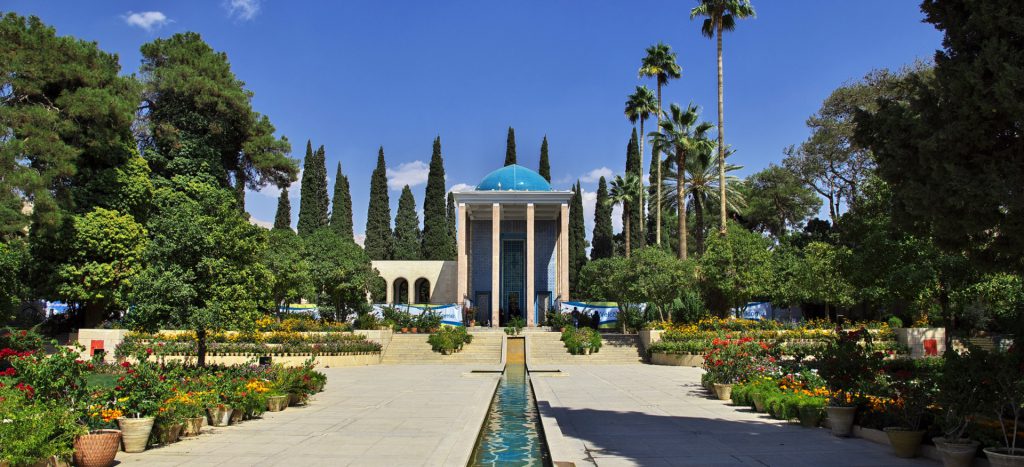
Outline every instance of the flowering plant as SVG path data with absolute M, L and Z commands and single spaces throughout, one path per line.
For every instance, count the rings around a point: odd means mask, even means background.
M 829 403 L 834 406 L 856 406 L 856 399 L 851 394 L 865 392 L 866 387 L 874 381 L 884 355 L 873 350 L 871 334 L 864 328 L 854 331 L 847 331 L 837 328 L 833 339 L 828 341 L 822 352 L 819 367 L 819 373 L 824 379 L 830 393 Z
M 126 417 L 145 417 L 156 416 L 159 412 L 162 403 L 169 398 L 170 392 L 166 379 L 160 372 L 159 366 L 148 359 L 150 353 L 142 352 L 137 355 L 135 364 L 125 361 L 120 364 L 124 369 L 124 374 L 118 378 L 113 392 Z
M 124 416 L 123 412 L 116 406 L 116 401 L 108 391 L 96 391 L 86 400 L 83 412 L 82 422 L 91 430 L 117 428 L 116 424 L 116 420 Z
M 715 338 L 712 342 L 712 349 L 705 355 L 703 366 L 708 375 L 707 379 L 714 383 L 731 384 L 741 382 L 760 375 L 778 374 L 777 358 L 771 352 L 773 348 L 770 344 L 747 337 L 732 339 L 730 334 L 724 339 Z

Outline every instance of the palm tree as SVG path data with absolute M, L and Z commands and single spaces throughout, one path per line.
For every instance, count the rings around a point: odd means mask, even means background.
M 644 160 L 644 122 L 649 118 L 652 113 L 657 113 L 660 111 L 659 104 L 653 92 L 645 86 L 637 86 L 634 93 L 629 96 L 625 104 L 624 114 L 634 126 L 639 120 L 640 130 L 639 150 L 640 154 L 640 177 L 644 172 L 643 168 Z M 640 196 L 637 205 L 640 211 L 640 227 L 644 226 L 644 211 L 643 186 L 641 186 Z
M 696 150 L 687 160 L 686 170 L 689 183 L 686 189 L 687 207 L 695 215 L 695 238 L 697 245 L 696 251 L 701 255 L 704 251 L 705 229 L 705 211 L 720 200 L 718 160 L 715 153 L 715 141 L 705 140 L 702 144 L 698 144 Z M 727 206 L 730 212 L 736 213 L 747 205 L 741 191 L 743 179 L 737 176 L 728 174 L 744 167 L 727 163 L 725 167 L 726 179 Z M 677 176 L 677 165 L 666 166 L 665 209 L 677 209 L 678 197 L 673 181 Z M 731 155 L 733 151 L 727 150 L 726 159 Z
M 677 79 L 681 77 L 681 68 L 676 62 L 676 54 L 672 52 L 669 45 L 660 42 L 646 49 L 646 56 L 642 59 L 642 63 L 638 73 L 640 77 L 652 77 L 656 78 L 658 109 L 657 116 L 659 128 L 662 114 L 662 87 L 668 84 L 669 79 Z M 660 246 L 661 228 L 661 163 L 656 166 L 656 177 L 657 185 L 655 191 L 657 195 L 656 206 L 655 243 Z M 656 160 L 661 160 L 659 155 Z
M 628 212 L 631 205 L 635 204 L 638 198 L 638 192 L 643 188 L 640 177 L 632 173 L 628 173 L 624 176 L 616 176 L 612 182 L 607 203 L 612 206 L 616 204 L 621 204 L 624 211 Z M 630 258 L 631 250 L 630 238 L 631 236 L 631 227 L 630 216 L 624 216 L 624 227 L 623 234 L 625 242 L 625 256 Z
M 650 133 L 655 151 L 675 156 L 676 167 L 686 167 L 688 154 L 698 151 L 701 145 L 706 145 L 707 140 L 706 134 L 713 126 L 708 123 L 698 123 L 699 115 L 699 110 L 694 104 L 690 103 L 684 111 L 679 105 L 673 103 L 659 124 L 660 131 Z M 677 207 L 678 212 L 679 244 L 678 258 L 687 260 L 686 196 L 685 171 L 676 170 L 676 198 L 682 201 Z M 659 200 L 663 198 L 659 192 Z
M 735 20 L 751 17 L 755 17 L 756 13 L 749 0 L 699 0 L 698 6 L 692 9 L 690 14 L 691 20 L 699 16 L 705 16 L 701 30 L 704 36 L 717 39 L 718 106 L 718 145 L 720 200 L 720 234 L 725 235 L 727 231 L 727 225 L 726 220 L 727 200 L 725 176 L 724 170 L 725 166 L 724 119 L 722 47 L 722 35 L 724 31 L 732 31 L 735 27 Z

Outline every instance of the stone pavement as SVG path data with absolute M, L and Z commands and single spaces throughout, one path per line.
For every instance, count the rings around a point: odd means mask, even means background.
M 117 458 L 123 466 L 220 465 L 309 466 L 466 466 L 500 375 L 496 374 L 469 374 L 476 367 L 447 365 L 375 366 L 321 369 L 329 376 L 325 391 L 315 396 L 309 406 L 289 408 L 282 412 L 265 414 L 262 420 L 247 421 L 237 426 L 204 428 L 204 434 L 165 447 L 155 448 L 139 454 L 119 453 Z
M 531 373 L 531 377 L 553 461 L 573 462 L 578 467 L 590 465 L 607 466 L 727 465 L 808 466 L 887 466 L 940 465 L 927 459 L 900 459 L 889 453 L 890 448 L 861 439 L 843 439 L 832 437 L 826 429 L 807 429 L 713 399 L 700 387 L 700 368 L 644 365 L 616 366 L 561 366 L 562 374 Z

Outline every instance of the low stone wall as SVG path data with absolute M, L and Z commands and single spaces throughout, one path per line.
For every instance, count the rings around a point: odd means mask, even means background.
M 927 356 L 941 356 L 946 350 L 946 337 L 944 328 L 894 328 L 898 343 L 910 349 L 910 356 L 913 358 L 921 358 Z
M 363 366 L 380 364 L 381 354 L 361 354 L 357 355 L 319 356 L 315 357 L 316 366 L 322 368 Z M 250 363 L 256 357 L 240 356 L 207 356 L 207 364 L 236 365 Z M 271 356 L 271 364 L 281 364 L 288 367 L 301 366 L 310 356 Z M 178 361 L 195 362 L 195 357 L 175 356 L 162 357 L 167 361 Z
M 648 329 L 639 331 L 638 334 L 640 340 L 641 348 L 645 354 L 647 351 L 650 347 L 653 344 L 660 341 L 664 330 L 652 330 Z
M 702 367 L 703 361 L 703 355 L 695 354 L 680 354 L 658 353 L 652 353 L 650 357 L 650 363 L 656 365 L 673 366 Z

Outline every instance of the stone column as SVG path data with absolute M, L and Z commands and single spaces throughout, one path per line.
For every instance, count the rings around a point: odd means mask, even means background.
M 558 286 L 558 292 L 563 302 L 570 300 L 568 275 L 569 267 L 569 213 L 568 204 L 561 204 L 560 221 L 561 226 L 560 228 L 558 242 L 559 242 L 558 261 L 559 265 L 557 282 Z
M 464 305 L 468 289 L 468 264 L 466 239 L 467 221 L 466 203 L 459 203 L 457 215 L 457 284 L 456 303 Z
M 492 278 L 491 285 L 491 307 L 492 327 L 499 327 L 500 280 L 500 238 L 501 226 L 500 222 L 501 214 L 501 208 L 499 203 L 492 203 L 492 249 L 491 274 Z
M 390 305 L 393 304 L 394 299 L 393 295 L 394 291 L 394 280 L 386 280 L 386 298 L 385 302 Z
M 535 205 L 528 202 L 526 212 L 526 307 L 526 320 L 527 326 L 532 327 L 536 326 L 535 317 L 535 286 L 534 282 L 535 272 Z

